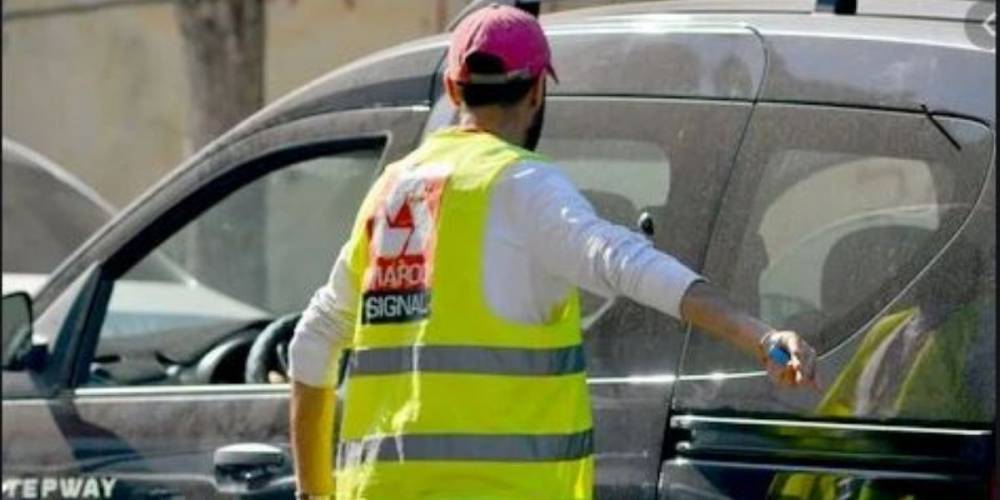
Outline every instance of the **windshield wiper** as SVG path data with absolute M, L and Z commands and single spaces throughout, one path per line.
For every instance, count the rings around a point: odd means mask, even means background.
M 948 131 L 940 122 L 928 108 L 926 105 L 922 104 L 920 106 L 926 116 L 931 122 L 948 140 L 957 150 L 962 150 L 960 143 Z

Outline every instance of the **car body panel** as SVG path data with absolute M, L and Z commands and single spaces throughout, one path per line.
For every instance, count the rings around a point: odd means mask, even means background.
M 221 386 L 199 392 L 190 388 L 178 391 L 157 386 L 141 391 L 79 389 L 75 395 L 47 400 L 4 401 L 4 453 L 9 455 L 4 467 L 4 475 L 28 477 L 77 476 L 118 478 L 122 492 L 114 498 L 214 498 L 220 495 L 213 472 L 212 454 L 219 447 L 240 442 L 284 443 L 287 435 L 287 386 L 240 386 L 240 393 L 232 387 Z M 291 494 L 288 485 L 279 483 L 274 496 Z
M 601 19 L 586 23 L 549 25 L 546 29 L 553 50 L 553 63 L 560 80 L 548 87 L 551 95 L 581 95 L 687 97 L 710 99 L 752 100 L 756 96 L 764 74 L 765 55 L 759 39 L 743 23 L 733 22 L 706 23 L 683 19 L 659 19 L 637 20 Z
M 437 84 L 434 71 L 442 62 L 448 39 L 439 36 L 422 39 L 378 52 L 337 69 L 278 100 L 236 128 L 234 132 L 248 133 L 256 129 L 265 128 L 311 116 L 355 109 L 413 106 L 430 106 L 432 86 Z
M 989 50 L 975 46 L 969 41 L 964 23 L 947 23 L 922 20 L 898 20 L 809 16 L 795 22 L 755 23 L 767 43 L 770 65 L 760 100 L 770 101 L 851 104 L 856 106 L 919 110 L 922 106 L 935 113 L 974 117 L 988 124 L 995 124 L 995 46 Z M 848 59 L 836 57 L 844 52 L 864 55 Z M 954 74 L 962 74 L 963 78 L 954 78 Z
M 743 26 L 758 32 L 766 46 L 768 70 L 759 99 L 763 101 L 824 103 L 855 106 L 918 110 L 923 106 L 934 112 L 974 117 L 989 124 L 995 123 L 995 39 L 987 36 L 982 39 L 990 45 L 978 46 L 969 37 L 970 22 L 983 22 L 982 13 L 972 8 L 975 2 L 951 1 L 907 3 L 904 8 L 897 2 L 861 2 L 858 15 L 838 15 L 814 12 L 815 3 L 795 0 L 736 5 L 732 2 L 664 2 L 584 9 L 546 17 L 553 26 L 589 23 L 631 26 L 632 31 L 688 23 L 710 26 Z M 860 56 L 847 58 L 839 56 L 846 53 Z M 964 74 L 963 79 L 952 78 L 953 74 Z

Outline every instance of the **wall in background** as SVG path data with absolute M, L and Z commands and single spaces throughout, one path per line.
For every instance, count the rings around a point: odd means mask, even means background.
M 93 13 L 43 17 L 3 22 L 2 103 L 3 135 L 37 150 L 80 177 L 116 206 L 123 206 L 181 160 L 183 152 L 184 105 L 187 93 L 179 35 L 170 5 L 154 5 L 141 7 L 109 9 Z M 4 9 L 40 7 L 41 1 L 4 1 Z
M 44 154 L 84 180 L 118 208 L 127 204 L 192 153 L 183 141 L 188 90 L 184 74 L 181 40 L 169 2 L 10 20 L 3 22 L 2 134 Z M 443 0 L 412 2 L 417 8 L 400 16 L 399 0 L 270 0 L 268 15 L 265 89 L 268 102 L 337 67 L 372 52 L 406 41 L 438 32 L 466 3 L 461 0 Z M 3 10 L 38 9 L 67 4 L 66 0 L 5 0 Z
M 153 1 L 114 8 L 8 19 L 3 22 L 2 128 L 5 136 L 37 150 L 80 177 L 114 205 L 122 208 L 192 153 L 184 140 L 188 96 L 179 32 L 171 3 Z M 463 0 L 270 0 L 268 7 L 265 93 L 268 102 L 339 66 L 385 47 L 443 31 L 449 20 L 469 2 Z M 84 4 L 75 0 L 4 0 L 4 13 Z M 543 12 L 610 2 L 570 0 L 543 3 Z

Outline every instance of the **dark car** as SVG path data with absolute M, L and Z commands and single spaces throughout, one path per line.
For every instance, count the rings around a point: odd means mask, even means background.
M 46 276 L 88 238 L 113 217 L 114 209 L 85 183 L 40 154 L 23 145 L 4 137 L 2 141 L 2 174 L 3 196 L 2 216 L 3 238 L 2 252 L 3 294 L 18 291 L 32 292 L 42 285 Z
M 627 300 L 585 296 L 586 349 L 595 420 L 597 498 L 986 498 L 995 492 L 995 47 L 979 5 L 949 0 L 914 3 L 863 2 L 856 13 L 815 12 L 812 2 L 671 2 L 612 6 L 543 16 L 561 82 L 550 86 L 541 151 L 557 161 L 605 218 L 632 227 L 643 217 L 655 244 L 729 291 L 738 303 L 778 327 L 799 330 L 819 351 L 820 390 L 776 390 L 752 359 L 684 324 Z M 118 496 L 203 498 L 226 494 L 288 496 L 294 487 L 288 450 L 288 386 L 283 381 L 284 351 L 295 315 L 325 278 L 367 189 L 383 166 L 413 149 L 428 132 L 453 123 L 455 111 L 442 95 L 441 74 L 447 36 L 438 36 L 393 48 L 339 69 L 266 108 L 205 148 L 118 216 L 57 269 L 33 301 L 35 345 L 14 342 L 3 378 L 3 472 L 5 493 L 61 486 L 56 478 L 110 483 Z M 220 317 L 205 303 L 180 298 L 137 270 L 160 251 L 195 280 L 265 317 Z M 139 284 L 148 288 L 139 300 L 184 312 L 185 323 L 161 323 L 161 315 L 136 313 L 110 330 L 106 319 L 123 315 L 115 306 Z M 4 339 L 21 332 L 5 323 Z M 16 297 L 3 306 L 17 312 Z

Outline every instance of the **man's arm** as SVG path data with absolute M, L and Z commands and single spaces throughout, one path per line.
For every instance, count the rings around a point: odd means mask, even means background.
M 356 298 L 354 274 L 349 265 L 350 249 L 346 245 L 335 263 L 328 283 L 316 291 L 297 326 L 289 348 L 290 362 L 289 376 L 293 380 L 289 412 L 291 441 L 298 492 L 314 495 L 333 495 L 335 490 L 333 472 L 333 440 L 335 404 L 335 391 L 342 348 L 354 326 Z
M 756 358 L 763 364 L 766 356 L 761 341 L 765 335 L 773 330 L 768 325 L 736 308 L 717 288 L 705 281 L 699 281 L 690 286 L 681 301 L 681 310 L 682 318 L 715 337 L 727 341 Z
M 290 433 L 297 485 L 300 492 L 315 495 L 333 495 L 335 491 L 333 475 L 333 453 L 332 449 L 335 400 L 334 389 L 326 387 L 314 387 L 295 381 L 292 386 L 290 409 Z
M 532 162 L 520 164 L 517 173 L 504 179 L 506 185 L 497 193 L 517 226 L 525 229 L 527 247 L 545 270 L 572 283 L 604 296 L 623 295 L 679 319 L 691 322 L 703 331 L 734 344 L 758 360 L 776 382 L 786 385 L 811 384 L 815 357 L 810 347 L 794 332 L 776 331 L 731 303 L 722 292 L 672 257 L 657 250 L 640 234 L 600 218 L 579 191 L 554 166 Z M 767 358 L 765 348 L 775 342 L 790 354 L 792 359 L 786 366 L 777 366 Z
M 681 301 L 681 312 L 683 319 L 690 322 L 708 334 L 729 342 L 756 358 L 767 370 L 772 379 L 782 385 L 815 385 L 815 351 L 794 332 L 775 330 L 757 318 L 750 315 L 730 302 L 722 291 L 705 281 L 699 281 L 690 286 Z M 779 366 L 769 359 L 766 350 L 775 342 L 790 355 L 790 361 L 784 366 Z

